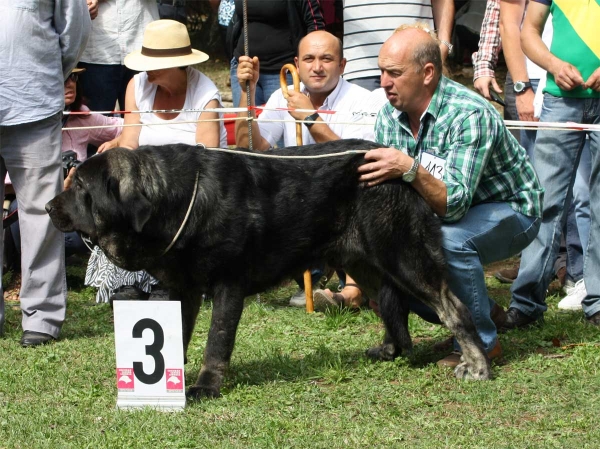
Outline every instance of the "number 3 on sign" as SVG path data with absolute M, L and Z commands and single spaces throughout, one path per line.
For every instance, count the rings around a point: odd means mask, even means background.
M 118 393 L 117 408 L 151 407 L 168 410 L 182 409 L 185 405 L 181 312 L 180 303 L 175 301 L 114 301 L 114 312 L 117 384 Z

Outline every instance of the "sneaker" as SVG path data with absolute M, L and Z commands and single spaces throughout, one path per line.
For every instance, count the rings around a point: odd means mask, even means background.
M 582 308 L 581 301 L 586 297 L 587 293 L 583 278 L 575 284 L 575 285 L 570 291 L 558 304 L 558 308 L 562 310 L 581 310 Z
M 299 289 L 291 298 L 289 302 L 289 305 L 295 307 L 299 307 L 303 308 L 306 307 L 306 298 L 304 289 Z
M 569 279 L 567 279 L 563 287 L 565 294 L 570 294 L 576 283 L 573 281 Z

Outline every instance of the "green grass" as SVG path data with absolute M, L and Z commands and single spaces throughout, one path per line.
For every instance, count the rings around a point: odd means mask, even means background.
M 457 381 L 450 371 L 436 367 L 435 361 L 444 355 L 433 351 L 432 344 L 448 336 L 448 331 L 411 316 L 410 329 L 416 343 L 412 356 L 389 363 L 373 363 L 364 358 L 364 350 L 380 340 L 383 328 L 373 312 L 312 314 L 285 306 L 295 287 L 289 284 L 261 295 L 261 303 L 249 297 L 238 333 L 237 344 L 220 399 L 189 403 L 182 413 L 116 410 L 115 366 L 112 313 L 108 305 L 94 305 L 94 291 L 83 286 L 83 266 L 69 266 L 68 275 L 70 289 L 67 317 L 59 342 L 32 350 L 19 347 L 21 313 L 17 302 L 8 303 L 6 337 L 0 340 L 0 448 L 306 448 L 474 447 L 483 448 L 546 447 L 569 448 L 598 447 L 600 398 L 600 330 L 585 323 L 581 313 L 560 313 L 556 308 L 557 296 L 550 297 L 545 325 L 525 331 L 513 331 L 499 336 L 506 356 L 494 369 L 495 380 L 487 382 Z M 201 363 L 212 305 L 208 301 L 201 309 L 186 368 L 186 385 L 194 383 Z M 490 294 L 506 307 L 509 297 L 508 288 L 489 278 Z

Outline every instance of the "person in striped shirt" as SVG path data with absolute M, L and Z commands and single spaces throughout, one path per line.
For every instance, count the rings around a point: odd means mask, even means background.
M 540 226 L 543 192 L 536 174 L 523 149 L 504 125 L 502 119 L 490 103 L 476 93 L 442 75 L 441 56 L 437 36 L 424 24 L 400 26 L 382 46 L 378 61 L 381 72 L 381 82 L 389 102 L 379 112 L 375 127 L 375 139 L 385 147 L 369 151 L 365 156 L 367 163 L 359 168 L 360 180 L 370 186 L 398 178 L 410 184 L 425 200 L 442 221 L 443 247 L 447 261 L 450 289 L 467 306 L 490 359 L 501 355 L 496 325 L 501 323 L 503 312 L 488 295 L 485 283 L 483 264 L 505 259 L 518 253 L 534 239 Z M 429 321 L 439 322 L 436 315 L 416 299 L 411 302 L 411 309 Z M 454 352 L 440 361 L 439 365 L 455 367 L 460 361 L 459 347 Z M 499 314 L 493 321 L 492 313 Z

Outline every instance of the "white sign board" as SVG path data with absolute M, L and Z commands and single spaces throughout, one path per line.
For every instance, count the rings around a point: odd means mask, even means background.
M 113 301 L 115 331 L 117 396 L 117 407 L 125 409 L 130 408 L 149 407 L 167 410 L 179 410 L 185 408 L 185 390 L 184 361 L 182 337 L 181 304 L 177 301 Z

